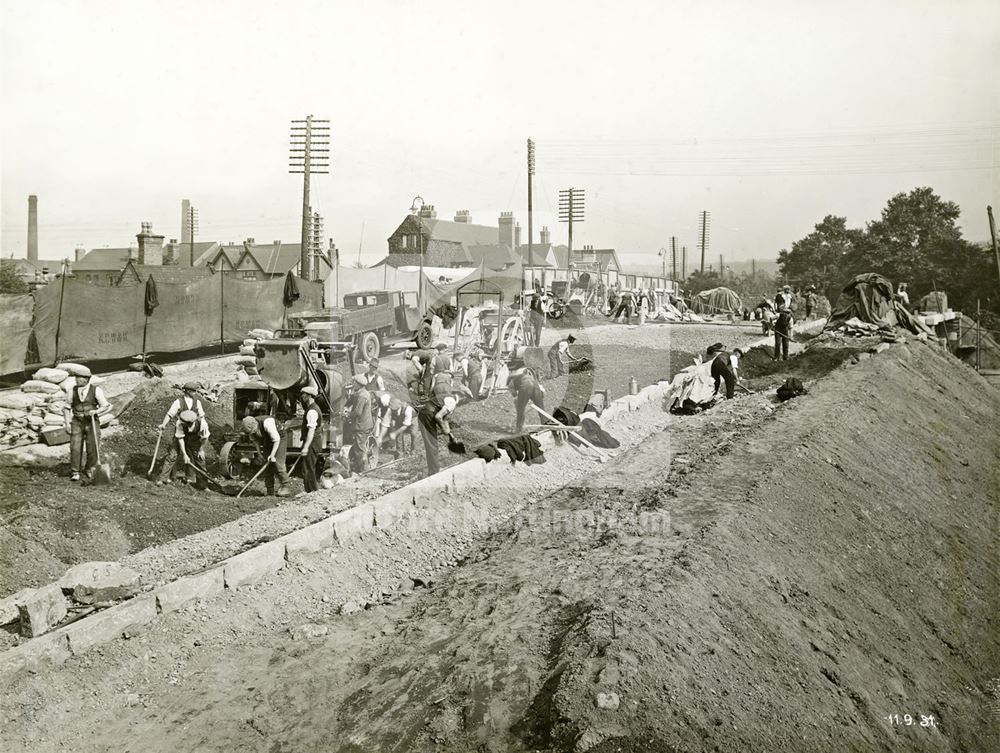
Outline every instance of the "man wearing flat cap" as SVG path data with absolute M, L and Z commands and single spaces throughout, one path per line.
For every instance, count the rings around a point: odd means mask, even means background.
M 316 401 L 318 390 L 315 386 L 310 384 L 300 389 L 300 401 L 304 412 L 303 425 L 303 440 L 300 452 L 304 488 L 307 493 L 316 491 L 320 488 L 319 479 L 321 472 L 322 430 L 323 418 L 322 413 Z M 361 389 L 367 394 L 367 390 Z
M 161 431 L 182 411 L 189 410 L 194 411 L 200 420 L 205 418 L 205 412 L 201 401 L 197 396 L 201 386 L 195 382 L 188 382 L 183 385 L 183 396 L 178 398 L 173 401 L 159 427 Z
M 182 410 L 177 419 L 173 438 L 176 459 L 167 481 L 178 479 L 200 489 L 205 487 L 204 478 L 196 472 L 195 467 L 205 473 L 205 446 L 209 437 L 209 429 L 206 419 L 198 417 L 194 410 Z
M 64 410 L 64 425 L 71 438 L 71 481 L 79 481 L 81 476 L 81 468 L 83 452 L 86 446 L 86 471 L 88 475 L 96 465 L 100 434 L 99 416 L 111 410 L 111 406 L 106 399 L 101 388 L 97 385 L 91 384 L 91 371 L 82 365 L 76 374 L 69 407 Z
M 243 418 L 241 422 L 243 433 L 256 444 L 267 466 L 262 475 L 266 492 L 270 496 L 287 497 L 291 495 L 289 484 L 290 480 L 286 466 L 285 454 L 287 434 L 283 435 L 274 417 L 269 415 L 251 415 Z M 277 480 L 277 492 L 275 489 Z

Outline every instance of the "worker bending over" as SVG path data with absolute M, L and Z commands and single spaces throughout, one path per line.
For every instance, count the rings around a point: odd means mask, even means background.
M 173 437 L 176 456 L 175 461 L 164 482 L 169 483 L 174 480 L 190 484 L 200 489 L 204 488 L 204 478 L 196 472 L 195 468 L 205 473 L 205 446 L 210 435 L 207 420 L 200 418 L 194 410 L 183 410 L 178 416 Z
M 721 384 L 724 380 L 726 399 L 733 399 L 735 387 L 738 382 L 738 365 L 739 359 L 743 354 L 742 350 L 738 348 L 731 353 L 727 352 L 721 343 L 716 343 L 708 348 L 707 355 L 712 358 L 711 369 L 711 375 L 714 381 L 715 394 L 720 391 Z
M 381 393 L 379 398 L 378 404 L 376 408 L 376 437 L 381 448 L 387 440 L 393 443 L 396 453 L 399 454 L 401 447 L 403 453 L 407 453 L 406 438 L 409 437 L 409 452 L 415 448 L 416 418 L 414 407 L 386 393 Z
M 554 378 L 562 375 L 566 373 L 563 368 L 564 363 L 571 362 L 577 362 L 583 360 L 576 357 L 570 352 L 569 346 L 576 341 L 575 335 L 568 335 L 567 337 L 559 340 L 548 350 L 548 358 L 550 366 L 551 376 Z
M 99 416 L 112 410 L 100 386 L 91 384 L 91 371 L 85 367 L 80 367 L 75 379 L 69 406 L 64 409 L 64 427 L 70 435 L 71 449 L 71 481 L 80 481 L 84 449 L 86 449 L 86 460 L 85 469 L 88 475 L 96 466 L 99 452 L 100 434 Z
M 257 446 L 266 465 L 263 475 L 266 491 L 269 496 L 287 497 L 291 495 L 290 480 L 286 466 L 287 434 L 282 434 L 274 417 L 267 415 L 259 415 L 242 418 L 241 426 L 246 437 Z M 279 486 L 275 492 L 276 480 Z
M 508 381 L 508 390 L 514 399 L 516 416 L 515 423 L 515 433 L 519 434 L 523 432 L 526 407 L 530 401 L 536 408 L 544 411 L 544 397 L 545 391 L 539 382 L 535 374 L 531 369 L 526 368 L 511 375 Z
M 473 350 L 461 363 L 462 372 L 464 377 L 465 384 L 471 394 L 473 400 L 481 400 L 481 395 L 483 382 L 482 371 L 483 367 L 482 362 L 482 354 L 477 350 Z

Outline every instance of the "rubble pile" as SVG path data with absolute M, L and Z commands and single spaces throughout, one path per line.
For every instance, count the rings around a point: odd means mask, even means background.
M 31 379 L 22 384 L 19 392 L 11 392 L 0 396 L 0 447 L 16 447 L 48 440 L 53 444 L 66 442 L 63 411 L 68 408 L 71 392 L 75 383 L 74 372 L 80 370 L 77 364 L 61 364 L 55 368 L 42 368 L 35 372 Z M 105 428 L 116 421 L 110 413 L 99 417 L 100 425 Z M 91 384 L 100 384 L 104 381 L 99 377 L 92 377 Z

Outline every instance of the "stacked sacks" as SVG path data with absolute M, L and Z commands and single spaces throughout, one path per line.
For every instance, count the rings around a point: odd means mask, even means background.
M 237 369 L 236 381 L 247 381 L 256 379 L 258 375 L 255 346 L 259 340 L 274 339 L 274 332 L 269 330 L 256 328 L 249 331 L 247 338 L 243 340 L 236 363 Z
M 0 446 L 19 446 L 36 443 L 41 440 L 44 433 L 54 429 L 62 429 L 64 425 L 63 411 L 68 408 L 72 388 L 75 384 L 74 374 L 85 373 L 85 368 L 77 364 L 60 364 L 55 368 L 42 368 L 35 372 L 31 379 L 22 384 L 19 392 L 12 392 L 0 395 Z M 113 420 L 109 413 L 100 417 L 101 426 L 108 426 Z M 91 384 L 100 384 L 103 380 L 99 377 L 93 377 Z

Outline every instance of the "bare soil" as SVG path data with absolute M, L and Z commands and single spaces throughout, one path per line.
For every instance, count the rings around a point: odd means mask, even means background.
M 162 618 L 144 631 L 9 687 L 0 740 L 7 748 L 141 751 L 468 750 L 723 751 L 983 751 L 995 749 L 1000 729 L 1000 445 L 990 427 L 1000 419 L 1000 397 L 981 378 L 935 347 L 912 342 L 814 379 L 809 394 L 780 405 L 765 395 L 742 396 L 696 416 L 635 415 L 614 422 L 632 447 L 600 469 L 575 457 L 509 474 L 488 488 L 440 501 L 438 525 L 376 533 L 349 547 L 309 558 L 256 587 L 227 593 L 221 601 Z M 492 516 L 484 522 L 456 526 L 459 516 L 476 512 Z M 348 599 L 368 608 L 354 615 L 336 613 Z M 597 708 L 597 693 L 615 695 L 617 707 Z M 315 638 L 293 637 L 303 621 L 317 629 Z M 893 724 L 892 714 L 915 716 L 915 726 Z

